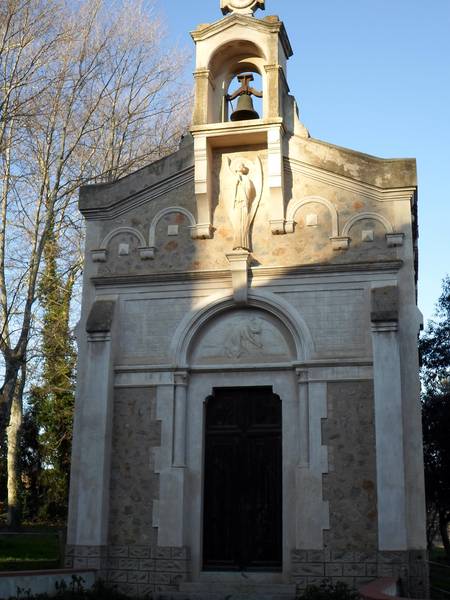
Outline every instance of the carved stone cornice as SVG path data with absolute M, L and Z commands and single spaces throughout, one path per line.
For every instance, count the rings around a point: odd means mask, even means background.
M 337 273 L 347 273 L 386 272 L 397 273 L 403 265 L 403 260 L 392 260 L 379 262 L 361 263 L 319 264 L 314 265 L 275 267 L 249 267 L 251 278 L 270 277 L 273 282 L 284 277 L 289 277 L 314 275 L 318 276 Z M 175 282 L 173 283 L 192 281 L 222 280 L 228 283 L 232 277 L 229 270 L 203 270 L 197 271 L 157 273 L 142 275 L 113 275 L 92 277 L 91 282 L 96 287 L 133 286 Z
M 103 204 L 98 206 L 94 205 L 88 207 L 80 205 L 80 210 L 86 220 L 108 220 L 116 218 L 160 197 L 164 196 L 176 189 L 194 181 L 194 167 L 190 166 L 182 170 L 156 182 L 152 185 L 137 193 L 128 195 L 108 205 Z
M 385 188 L 379 187 L 351 177 L 347 177 L 340 174 L 325 170 L 323 167 L 317 167 L 306 163 L 291 157 L 287 158 L 285 155 L 284 160 L 285 169 L 293 173 L 298 173 L 304 176 L 319 182 L 351 192 L 364 195 L 371 199 L 382 202 L 403 201 L 412 202 L 417 189 L 415 186 Z M 386 160 L 373 157 L 373 161 L 380 163 Z
M 251 16 L 242 15 L 234 13 L 225 19 L 220 19 L 214 23 L 201 25 L 195 30 L 191 32 L 192 39 L 196 42 L 204 40 L 232 27 L 237 23 L 242 23 L 245 27 L 249 27 L 264 33 L 278 33 L 286 57 L 289 58 L 293 55 L 292 47 L 283 22 L 274 16 L 269 16 L 262 19 L 257 19 Z

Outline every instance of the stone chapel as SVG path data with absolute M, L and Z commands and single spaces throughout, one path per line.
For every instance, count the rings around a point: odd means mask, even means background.
M 277 16 L 264 16 L 265 0 L 221 0 L 222 19 L 200 26 L 191 34 L 196 46 L 195 97 L 192 126 L 175 153 L 114 183 L 82 187 L 78 204 L 87 224 L 82 313 L 78 329 L 79 356 L 67 555 L 67 566 L 97 568 L 101 577 L 127 594 L 165 598 L 240 598 L 251 592 L 258 598 L 293 599 L 297 593 L 327 577 L 356 587 L 380 576 L 400 576 L 407 591 L 424 595 L 426 584 L 425 517 L 417 345 L 421 317 L 416 304 L 417 264 L 417 185 L 414 159 L 381 159 L 312 138 L 300 121 L 296 101 L 289 93 L 287 62 L 293 53 L 284 24 Z

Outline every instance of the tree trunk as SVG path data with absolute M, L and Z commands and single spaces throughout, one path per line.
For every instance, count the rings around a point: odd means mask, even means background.
M 19 361 L 12 360 L 3 352 L 3 359 L 5 363 L 5 370 L 4 381 L 0 391 L 0 444 L 1 444 L 10 421 L 10 414 L 14 395 L 14 391 L 17 385 L 20 366 L 16 363 Z
M 23 408 L 22 397 L 25 380 L 23 370 L 21 377 L 16 389 L 11 407 L 10 420 L 7 430 L 7 468 L 8 476 L 7 481 L 8 501 L 7 524 L 10 529 L 15 529 L 20 526 L 21 516 L 20 486 L 21 482 L 20 455 L 20 445 Z
M 439 527 L 440 533 L 445 551 L 448 558 L 450 558 L 450 544 L 448 528 L 449 522 L 448 516 L 445 512 L 440 512 L 439 519 Z

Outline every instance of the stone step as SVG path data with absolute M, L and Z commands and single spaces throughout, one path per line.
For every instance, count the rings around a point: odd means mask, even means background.
M 296 586 L 292 584 L 266 583 L 244 582 L 241 582 L 232 583 L 223 581 L 212 581 L 210 582 L 186 582 L 180 584 L 180 591 L 189 592 L 215 592 L 219 591 L 225 593 L 239 592 L 256 593 L 295 593 Z
M 256 592 L 253 593 L 237 592 L 227 594 L 222 592 L 160 592 L 158 593 L 154 593 L 152 597 L 155 600 L 295 600 L 295 594 L 275 593 L 263 594 Z
M 180 591 L 176 592 L 161 592 L 153 596 L 157 600 L 295 600 L 295 585 L 279 584 L 258 584 L 254 583 L 240 584 L 234 584 L 218 582 L 209 582 L 207 583 L 184 583 L 180 585 Z

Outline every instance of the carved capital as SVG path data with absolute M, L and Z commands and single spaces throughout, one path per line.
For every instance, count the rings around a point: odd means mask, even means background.
M 155 256 L 155 252 L 156 248 L 154 247 L 139 247 L 139 252 L 141 260 L 153 260 Z
M 213 227 L 211 223 L 200 223 L 196 225 L 191 227 L 190 226 L 191 238 L 194 239 L 211 239 L 213 236 Z
M 403 246 L 404 242 L 404 237 L 405 237 L 404 233 L 387 233 L 386 235 L 386 239 L 388 247 L 394 247 Z
M 107 250 L 105 249 L 96 249 L 91 251 L 91 254 L 93 262 L 106 262 L 107 258 Z
M 298 384 L 304 384 L 308 383 L 308 371 L 307 369 L 297 368 L 296 371 L 297 380 Z
M 248 297 L 248 268 L 250 257 L 250 253 L 244 250 L 240 251 L 235 251 L 226 255 L 229 262 L 231 270 L 234 300 L 238 303 L 247 303 Z
M 175 386 L 187 386 L 189 382 L 189 373 L 186 371 L 176 371 L 174 374 L 174 380 Z
M 285 233 L 285 220 L 283 219 L 272 219 L 270 222 L 271 230 L 273 235 L 281 235 Z
M 332 248 L 334 251 L 345 250 L 349 248 L 350 242 L 350 238 L 345 236 L 340 236 L 342 237 L 334 237 L 330 238 L 332 244 Z

